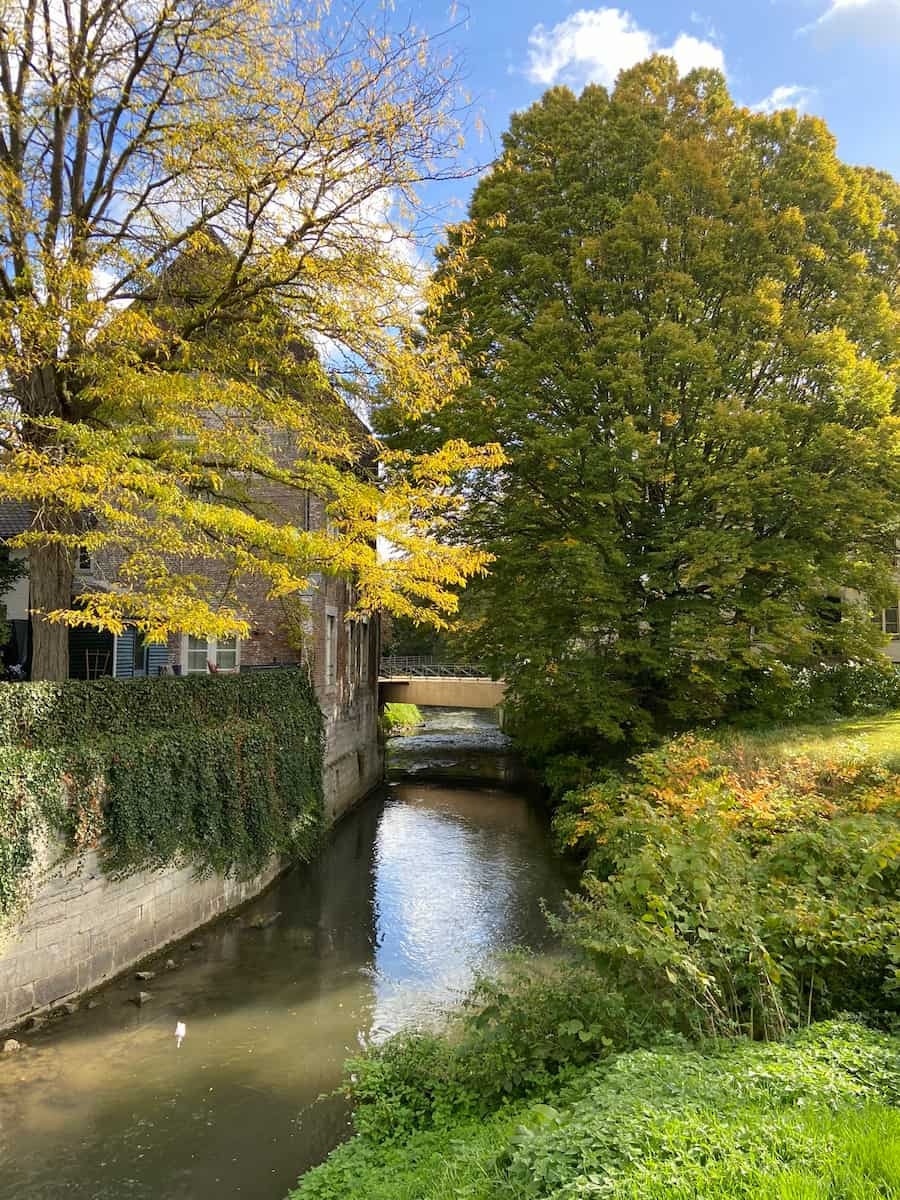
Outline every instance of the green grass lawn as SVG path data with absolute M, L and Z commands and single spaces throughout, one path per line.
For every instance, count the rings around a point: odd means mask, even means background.
M 729 754 L 740 749 L 748 762 L 771 765 L 794 755 L 804 755 L 813 760 L 824 760 L 849 743 L 857 745 L 862 753 L 878 759 L 890 769 L 900 771 L 900 709 L 886 714 L 856 717 L 829 722 L 775 727 L 759 731 L 723 730 L 715 738 Z

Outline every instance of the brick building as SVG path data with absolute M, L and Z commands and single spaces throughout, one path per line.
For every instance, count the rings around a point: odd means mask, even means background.
M 200 639 L 184 634 L 171 636 L 168 645 L 146 644 L 134 627 L 118 635 L 89 627 L 69 630 L 70 677 L 84 679 L 236 672 L 300 664 L 310 671 L 326 723 L 325 792 L 329 817 L 337 816 L 380 783 L 383 767 L 378 720 L 378 667 L 380 652 L 380 622 L 376 619 L 346 622 L 343 615 L 353 607 L 352 585 L 343 579 L 317 574 L 305 594 L 285 600 L 268 598 L 265 581 L 252 580 L 231 585 L 222 564 L 220 586 L 251 626 L 247 637 L 240 639 Z M 12 637 L 2 652 L 9 679 L 27 679 L 30 654 L 30 614 L 27 576 L 0 600 L 0 613 L 11 627 Z M 326 527 L 325 503 L 318 497 L 274 485 L 258 491 L 258 503 L 270 519 L 310 529 Z M 116 563 L 82 553 L 76 566 L 76 592 L 80 583 L 92 590 L 115 586 Z M 26 529 L 30 520 L 29 510 L 10 502 L 0 502 L 0 544 Z M 199 564 L 184 562 L 180 569 L 194 572 Z

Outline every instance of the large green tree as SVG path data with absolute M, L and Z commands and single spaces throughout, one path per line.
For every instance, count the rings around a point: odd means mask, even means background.
M 386 408 L 381 418 L 398 442 L 423 446 L 453 435 L 502 444 L 507 463 L 468 475 L 459 532 L 497 557 L 489 576 L 469 592 L 471 647 L 505 676 L 526 738 L 549 749 L 569 742 L 642 738 L 661 725 L 714 716 L 733 706 L 751 677 L 828 655 L 873 655 L 879 644 L 865 603 L 836 605 L 827 598 L 863 593 L 876 604 L 889 586 L 900 507 L 898 376 L 900 361 L 900 188 L 888 175 L 843 164 L 824 122 L 789 111 L 758 115 L 735 105 L 720 74 L 701 69 L 680 80 L 674 61 L 659 56 L 622 74 L 613 92 L 553 90 L 510 124 L 502 157 L 475 190 L 468 223 L 450 232 L 437 277 L 451 298 L 430 324 L 436 335 L 455 327 L 464 337 L 472 381 L 446 406 L 411 425 Z

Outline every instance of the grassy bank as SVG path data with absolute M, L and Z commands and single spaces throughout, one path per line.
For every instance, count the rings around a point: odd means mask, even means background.
M 324 1166 L 306 1175 L 293 1200 L 563 1200 L 592 1197 L 628 1200 L 883 1200 L 900 1195 L 900 1113 L 893 1107 L 900 1099 L 900 1040 L 845 1023 L 830 1023 L 807 1030 L 783 1044 L 758 1044 L 742 1041 L 696 1047 L 680 1044 L 623 1054 L 574 1072 L 537 1102 L 505 1105 L 484 1121 L 463 1116 L 418 1128 L 399 1142 L 388 1128 L 360 1137 L 335 1152 Z M 401 1104 L 396 1114 L 401 1127 L 406 1126 Z
M 296 1200 L 514 1200 L 690 1200 L 900 1200 L 900 1038 L 900 717 L 899 713 L 814 725 L 676 737 L 618 770 L 601 770 L 565 796 L 554 818 L 558 837 L 583 863 L 582 887 L 557 925 L 564 953 L 551 964 L 515 963 L 501 980 L 483 981 L 443 1034 L 404 1035 L 348 1066 L 358 1137 L 301 1181 Z

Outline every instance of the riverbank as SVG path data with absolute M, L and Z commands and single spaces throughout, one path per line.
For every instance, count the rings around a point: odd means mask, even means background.
M 677 1044 L 631 1052 L 571 1072 L 528 1103 L 512 1101 L 483 1116 L 462 1113 L 397 1137 L 391 1126 L 339 1148 L 324 1166 L 306 1175 L 292 1200 L 589 1200 L 891 1200 L 900 1194 L 900 1040 L 845 1022 L 819 1024 L 780 1043 L 730 1042 L 697 1046 Z M 393 1114 L 404 1131 L 407 1115 L 400 1100 Z
M 900 937 L 900 713 L 791 728 L 677 738 L 634 760 L 627 772 L 604 770 L 567 796 L 556 817 L 557 835 L 581 856 L 586 871 L 580 895 L 557 927 L 567 950 L 552 970 L 521 967 L 480 991 L 444 1037 L 402 1038 L 351 1065 L 358 1137 L 301 1181 L 294 1200 L 447 1200 L 451 1197 L 562 1200 L 596 1196 L 648 1200 L 882 1198 L 900 1196 L 900 1156 L 896 1155 L 897 1116 L 888 1110 L 900 1100 Z M 862 1024 L 828 1021 L 850 1010 Z

